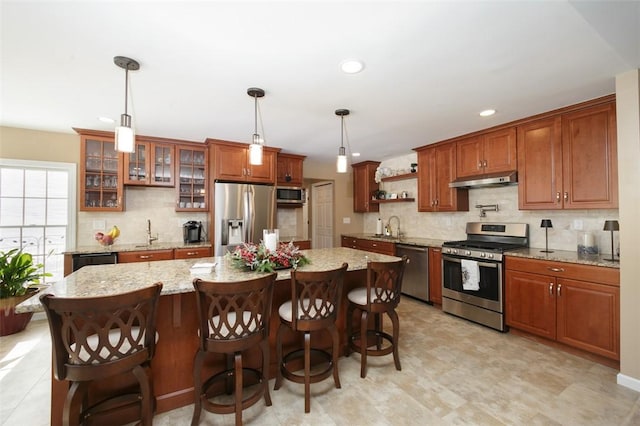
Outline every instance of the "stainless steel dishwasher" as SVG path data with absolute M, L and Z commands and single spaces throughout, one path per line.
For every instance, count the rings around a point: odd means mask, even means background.
M 429 279 L 428 256 L 428 248 L 426 247 L 401 244 L 396 244 L 396 256 L 400 256 L 406 255 L 409 259 L 405 268 L 402 286 L 402 293 L 425 302 L 430 303 L 429 298 Z
M 117 252 L 99 252 L 97 253 L 90 253 L 76 254 L 72 255 L 72 271 L 76 271 L 84 266 L 92 265 L 111 264 L 117 264 Z

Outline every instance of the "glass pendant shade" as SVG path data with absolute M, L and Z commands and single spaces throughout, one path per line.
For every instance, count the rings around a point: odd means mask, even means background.
M 115 128 L 115 150 L 120 152 L 133 153 L 135 150 L 135 133 L 130 123 L 131 119 L 131 116 L 122 113 L 121 121 L 121 125 Z
M 252 165 L 262 165 L 263 153 L 263 146 L 260 142 L 255 142 L 256 138 L 255 137 L 260 135 L 254 135 L 254 141 L 254 142 L 250 144 L 249 149 L 249 163 Z
M 337 173 L 346 173 L 347 171 L 347 158 L 344 147 L 340 147 L 339 149 L 339 153 L 337 157 L 336 168 L 337 166 Z

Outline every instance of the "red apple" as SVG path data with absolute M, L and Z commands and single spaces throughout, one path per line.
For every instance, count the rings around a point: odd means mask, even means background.
M 104 233 L 100 232 L 97 232 L 95 235 L 95 239 L 99 241 L 103 240 L 104 236 L 105 236 Z
M 113 237 L 107 234 L 108 235 L 104 235 L 101 241 L 102 244 L 105 245 L 112 245 L 114 242 Z

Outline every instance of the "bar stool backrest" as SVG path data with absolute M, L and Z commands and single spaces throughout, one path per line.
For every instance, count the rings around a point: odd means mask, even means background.
M 51 294 L 44 294 L 40 298 L 48 318 L 53 344 L 53 365 L 55 377 L 59 380 L 81 381 L 94 380 L 126 372 L 150 360 L 154 355 L 156 338 L 156 311 L 162 284 L 158 282 L 152 286 L 130 292 L 107 296 L 84 298 L 68 298 L 56 297 Z
M 398 305 L 400 298 L 404 270 L 407 262 L 407 257 L 403 256 L 402 260 L 391 262 L 369 262 L 367 270 L 367 310 L 372 311 L 385 311 Z
M 343 263 L 341 267 L 328 271 L 301 271 L 295 270 L 291 272 L 291 288 L 292 292 L 291 305 L 292 312 L 291 319 L 291 327 L 296 330 L 307 330 L 325 328 L 327 324 L 335 322 L 341 304 L 344 275 L 348 267 L 348 263 Z
M 211 282 L 200 279 L 195 279 L 193 284 L 197 294 L 197 307 L 199 315 L 200 348 L 205 351 L 231 353 L 253 346 L 268 336 L 274 283 L 277 274 L 273 273 L 262 277 L 238 282 Z

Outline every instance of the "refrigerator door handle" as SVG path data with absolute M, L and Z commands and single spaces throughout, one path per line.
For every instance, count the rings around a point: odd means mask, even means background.
M 242 193 L 243 201 L 243 217 L 245 225 L 244 236 L 244 242 L 253 242 L 254 228 L 254 222 L 253 218 L 254 214 L 254 210 L 252 192 L 252 186 L 243 185 Z

